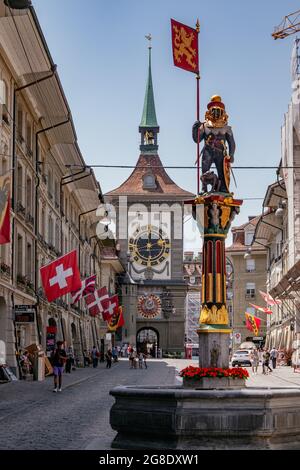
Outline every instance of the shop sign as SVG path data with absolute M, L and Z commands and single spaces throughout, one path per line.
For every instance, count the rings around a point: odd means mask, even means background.
M 35 306 L 33 305 L 15 305 L 14 309 L 15 317 L 15 322 L 18 323 L 33 323 L 35 320 Z

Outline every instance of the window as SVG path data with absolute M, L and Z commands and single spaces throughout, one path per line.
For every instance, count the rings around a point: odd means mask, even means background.
M 52 200 L 53 190 L 53 180 L 51 171 L 49 171 L 48 174 L 48 194 Z
M 18 235 L 17 238 L 17 257 L 16 261 L 17 265 L 17 275 L 23 275 L 23 240 L 22 236 Z
M 28 121 L 27 120 L 26 127 L 26 141 L 27 151 L 28 149 L 31 153 L 32 151 L 32 124 Z
M 246 259 L 246 271 L 249 272 L 254 272 L 255 270 L 255 259 L 251 258 L 250 259 Z
M 245 232 L 245 245 L 247 246 L 251 245 L 254 235 L 254 232 L 252 231 L 248 231 L 250 232 Z
M 60 226 L 58 221 L 56 222 L 55 231 L 55 246 L 57 250 L 59 250 L 60 244 Z
M 23 134 L 23 112 L 21 108 L 19 106 L 17 116 L 17 131 L 19 139 L 22 143 L 24 141 Z
M 59 207 L 59 190 L 58 183 L 55 179 L 54 186 L 55 202 L 57 207 Z
M 43 207 L 41 211 L 41 215 L 40 228 L 42 237 L 45 238 L 45 211 Z
M 48 241 L 49 245 L 53 245 L 53 221 L 51 216 L 49 216 L 48 221 Z
M 26 276 L 31 282 L 32 278 L 32 246 L 29 242 L 27 245 L 26 256 Z
M 32 181 L 30 177 L 27 177 L 26 182 L 26 209 L 27 213 L 32 214 Z
M 247 283 L 246 286 L 246 299 L 252 299 L 256 297 L 255 287 L 255 283 Z
M 0 104 L 2 104 L 2 117 L 5 123 L 8 124 L 9 124 L 9 109 L 8 102 L 9 104 L 8 88 L 7 83 L 3 80 L 1 80 L 1 97 Z
M 17 201 L 21 203 L 23 202 L 23 170 L 22 166 L 18 164 L 17 171 Z

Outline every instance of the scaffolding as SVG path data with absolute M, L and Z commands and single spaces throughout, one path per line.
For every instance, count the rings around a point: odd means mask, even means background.
M 187 340 L 184 342 L 194 349 L 199 347 L 199 340 L 197 331 L 199 327 L 199 317 L 201 306 L 201 299 L 199 291 L 189 291 L 186 298 L 186 308 L 185 331 L 185 339 Z

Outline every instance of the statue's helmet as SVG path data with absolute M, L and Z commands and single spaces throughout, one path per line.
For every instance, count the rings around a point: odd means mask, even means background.
M 206 117 L 213 122 L 216 123 L 217 127 L 221 127 L 219 126 L 227 123 L 228 116 L 227 115 L 225 110 L 225 106 L 220 95 L 213 95 L 210 101 L 207 106 L 207 110 Z

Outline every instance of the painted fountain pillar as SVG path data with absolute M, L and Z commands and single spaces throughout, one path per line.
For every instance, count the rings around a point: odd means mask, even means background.
M 229 345 L 231 330 L 229 323 L 229 317 L 226 302 L 226 268 L 225 241 L 232 222 L 236 214 L 238 214 L 243 201 L 235 199 L 230 191 L 231 164 L 234 160 L 235 144 L 232 130 L 228 123 L 228 116 L 225 110 L 225 106 L 220 96 L 214 95 L 208 105 L 204 123 L 197 121 L 193 127 L 193 137 L 195 142 L 205 141 L 202 153 L 202 174 L 201 179 L 203 192 L 197 196 L 193 204 L 196 209 L 202 208 L 201 227 L 203 238 L 202 263 L 202 304 L 200 313 L 198 334 L 199 338 L 199 367 L 216 367 L 229 368 Z M 213 163 L 216 168 L 217 174 L 210 170 Z M 208 192 L 208 185 L 212 186 Z
M 198 336 L 199 334 L 199 367 L 216 367 L 229 368 L 229 347 L 230 335 L 232 331 L 230 327 L 226 300 L 227 296 L 226 289 L 226 266 L 225 241 L 233 219 L 238 212 L 242 201 L 235 199 L 230 195 L 212 193 L 210 194 L 197 197 L 195 203 L 203 205 L 204 215 L 202 262 L 202 289 L 201 296 L 202 302 L 199 321 Z

